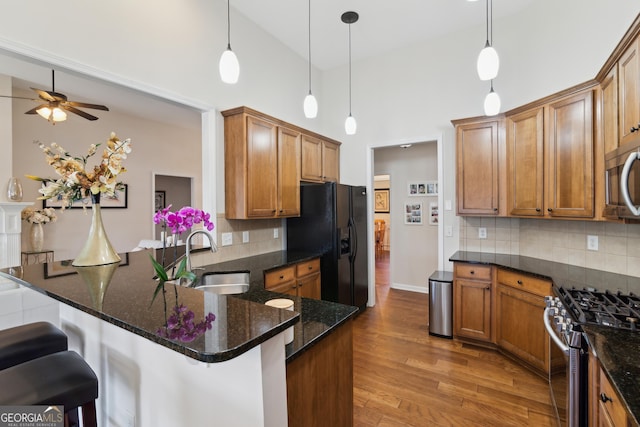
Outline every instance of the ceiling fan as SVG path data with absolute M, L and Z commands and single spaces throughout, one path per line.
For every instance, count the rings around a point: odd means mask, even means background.
M 25 99 L 35 101 L 44 101 L 44 103 L 24 113 L 27 114 L 38 114 L 54 124 L 57 122 L 66 120 L 67 116 L 65 112 L 66 111 L 76 114 L 88 120 L 94 121 L 99 118 L 78 108 L 86 108 L 109 111 L 107 107 L 103 105 L 69 101 L 66 95 L 55 91 L 55 73 L 52 69 L 52 90 L 48 91 L 30 87 L 38 94 L 39 99 L 28 98 L 24 97 L 0 95 L 0 97 L 19 99 Z

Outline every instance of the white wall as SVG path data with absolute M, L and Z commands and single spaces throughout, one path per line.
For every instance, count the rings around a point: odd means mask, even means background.
M 437 203 L 438 198 L 433 196 L 408 196 L 408 182 L 438 181 L 437 146 L 435 142 L 413 144 L 409 149 L 403 149 L 397 146 L 375 149 L 375 173 L 390 175 L 390 226 L 392 231 L 390 235 L 390 244 L 392 249 L 390 253 L 390 285 L 394 288 L 427 292 L 427 279 L 438 266 L 438 226 L 429 225 L 428 216 L 430 202 Z M 405 224 L 405 216 L 404 209 L 405 203 L 422 203 L 423 224 Z
M 152 239 L 153 195 L 151 191 L 153 173 L 193 177 L 196 197 L 194 201 L 195 206 L 200 206 L 202 197 L 201 137 L 198 129 L 181 128 L 113 111 L 100 114 L 100 119 L 93 122 L 77 117 L 69 117 L 67 121 L 54 126 L 37 116 L 21 114 L 13 115 L 14 155 L 13 169 L 16 176 L 23 177 L 27 174 L 52 178 L 56 177 L 55 171 L 46 162 L 44 154 L 33 141 L 37 140 L 47 144 L 56 142 L 74 156 L 85 156 L 91 143 L 102 144 L 94 157 L 86 163 L 91 166 L 98 164 L 107 140 L 113 130 L 122 139 L 131 138 L 132 151 L 123 163 L 127 171 L 118 178 L 128 185 L 128 209 L 102 209 L 102 216 L 106 231 L 115 249 L 120 252 L 128 251 L 136 247 L 141 239 Z M 44 226 L 46 248 L 54 251 L 55 259 L 60 260 L 74 258 L 82 247 L 88 234 L 91 221 L 91 210 L 68 209 L 58 212 L 58 222 Z M 37 200 L 40 183 L 23 178 L 24 202 L 33 201 L 35 207 L 42 208 L 42 202 Z M 23 227 L 23 248 L 28 247 L 27 239 L 28 227 Z

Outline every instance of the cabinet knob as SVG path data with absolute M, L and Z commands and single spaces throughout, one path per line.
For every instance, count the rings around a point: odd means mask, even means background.
M 522 280 L 517 280 L 517 284 L 519 285 L 523 285 L 523 284 Z
M 308 268 L 310 270 L 314 269 L 313 268 L 313 266 L 309 265 Z
M 608 402 L 606 401 L 613 402 L 612 398 L 608 397 L 605 393 L 601 393 L 600 396 L 600 400 L 604 403 Z
M 638 127 L 632 127 L 630 128 L 630 132 L 632 133 L 636 132 L 640 130 L 640 124 L 638 124 Z
M 284 276 L 282 275 L 278 277 L 282 280 L 283 278 L 284 280 Z
M 476 271 L 472 270 L 470 272 L 471 275 L 475 274 L 475 272 Z
M 496 212 L 498 211 L 498 208 L 493 208 L 493 211 Z
M 534 209 L 537 211 L 535 212 L 539 212 L 542 210 L 539 208 Z
M 552 212 L 552 208 L 547 208 L 548 213 L 549 212 Z

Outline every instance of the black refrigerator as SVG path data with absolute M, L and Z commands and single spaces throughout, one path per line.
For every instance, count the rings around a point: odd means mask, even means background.
M 321 299 L 359 307 L 361 311 L 365 309 L 368 298 L 367 227 L 367 203 L 366 186 L 348 186 L 332 182 L 322 184 L 302 183 L 301 188 L 301 216 L 287 219 L 287 250 L 321 252 Z

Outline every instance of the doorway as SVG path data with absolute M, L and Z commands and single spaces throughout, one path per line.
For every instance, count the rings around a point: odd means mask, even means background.
M 384 260 L 388 263 L 390 248 L 391 219 L 390 190 L 391 186 L 390 179 L 390 174 L 374 175 L 374 231 L 375 253 L 376 266 L 379 260 Z

